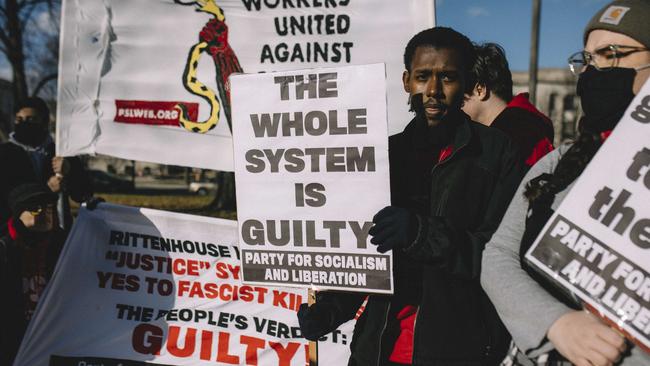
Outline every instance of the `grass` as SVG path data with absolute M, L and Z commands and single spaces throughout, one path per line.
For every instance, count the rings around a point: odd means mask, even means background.
M 162 210 L 196 215 L 213 217 L 236 220 L 236 212 L 232 211 L 218 210 L 210 209 L 209 204 L 213 201 L 213 196 L 175 195 L 154 195 L 132 194 L 98 193 L 94 195 L 103 198 L 106 202 L 137 207 L 142 207 Z M 79 206 L 72 202 L 73 206 L 73 214 Z

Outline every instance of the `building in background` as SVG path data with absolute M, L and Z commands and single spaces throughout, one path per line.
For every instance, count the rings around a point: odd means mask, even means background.
M 159 177 L 171 174 L 178 173 L 173 168 L 169 171 L 169 166 L 153 163 L 128 160 L 102 155 L 97 155 L 88 158 L 87 163 L 87 167 L 92 170 L 99 170 L 118 175 L 125 176 L 148 176 Z
M 552 119 L 554 126 L 555 134 L 554 145 L 556 146 L 565 141 L 572 139 L 576 136 L 576 124 L 581 114 L 579 108 L 579 98 L 576 94 L 576 89 L 577 77 L 572 74 L 567 68 L 548 68 L 538 70 L 537 99 L 535 104 L 537 108 Z M 528 71 L 523 72 L 513 72 L 513 86 L 515 94 L 528 91 Z

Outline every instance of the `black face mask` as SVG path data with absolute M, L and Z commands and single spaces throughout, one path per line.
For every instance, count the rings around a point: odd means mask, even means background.
M 15 139 L 19 142 L 31 146 L 36 147 L 43 143 L 47 135 L 47 129 L 41 125 L 32 123 L 21 122 L 21 123 L 16 124 L 14 129 L 15 135 Z
M 577 86 L 577 93 L 581 99 L 582 108 L 585 113 L 581 128 L 587 131 L 598 133 L 610 130 L 612 130 L 623 116 L 627 108 L 634 98 L 633 89 L 633 85 L 636 74 L 635 70 L 631 68 L 612 68 L 606 71 L 600 71 L 590 64 L 584 72 L 580 74 Z

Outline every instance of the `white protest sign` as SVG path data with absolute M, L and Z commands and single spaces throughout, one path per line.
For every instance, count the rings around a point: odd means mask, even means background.
M 537 267 L 579 296 L 583 300 L 620 326 L 647 350 L 650 346 L 650 229 L 650 83 L 646 83 L 628 108 L 622 120 L 579 178 L 528 252 L 526 258 Z
M 313 286 L 319 289 L 337 289 L 392 293 L 391 254 L 377 254 L 375 246 L 369 244 L 368 231 L 372 225 L 371 219 L 377 211 L 390 203 L 384 64 L 369 65 L 235 76 L 231 78 L 233 107 L 236 185 L 240 244 L 242 249 L 243 278 L 247 283 Z
M 404 48 L 411 36 L 434 24 L 434 0 L 395 1 L 391 0 L 122 0 L 63 0 L 57 120 L 57 154 L 63 156 L 98 153 L 129 159 L 228 171 L 233 170 L 229 91 L 228 79 L 234 72 L 254 73 L 320 67 L 384 62 L 387 66 L 390 133 L 399 133 L 411 118 L 405 107 L 407 100 L 401 81 Z
M 306 291 L 298 289 L 251 286 L 242 283 L 235 222 L 152 210 L 102 204 L 93 211 L 81 210 L 62 253 L 53 276 L 41 299 L 23 340 L 15 365 L 44 366 L 99 364 L 106 366 L 159 364 L 164 365 L 304 365 L 307 361 L 307 341 L 301 338 L 295 311 L 307 297 Z M 322 346 L 330 352 L 346 354 L 348 348 L 338 335 Z

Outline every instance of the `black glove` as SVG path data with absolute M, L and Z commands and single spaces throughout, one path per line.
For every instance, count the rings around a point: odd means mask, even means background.
M 416 216 L 408 210 L 403 208 L 392 206 L 386 206 L 373 217 L 374 226 L 368 231 L 372 237 L 371 244 L 378 245 L 377 252 L 384 253 L 395 248 L 405 247 L 415 240 L 418 229 L 418 224 Z
M 105 202 L 105 201 L 106 200 L 101 197 L 90 197 L 89 199 L 85 201 L 86 207 L 87 209 L 91 211 L 95 209 L 100 203 Z
M 303 337 L 311 341 L 316 341 L 321 337 L 329 333 L 335 329 L 334 322 L 335 315 L 334 310 L 330 304 L 317 302 L 309 306 L 308 304 L 304 303 L 300 305 L 297 315 L 300 327 Z

